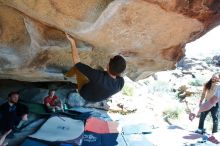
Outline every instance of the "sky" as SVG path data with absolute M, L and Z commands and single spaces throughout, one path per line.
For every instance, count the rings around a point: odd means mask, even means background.
M 187 57 L 200 58 L 213 57 L 215 55 L 220 55 L 220 26 L 216 27 L 207 33 L 203 36 L 193 42 L 187 44 L 186 47 L 186 55 Z

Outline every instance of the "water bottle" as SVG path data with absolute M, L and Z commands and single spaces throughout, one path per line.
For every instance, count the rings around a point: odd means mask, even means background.
M 65 110 L 63 111 L 68 110 L 68 108 L 66 104 L 63 104 L 63 108 Z

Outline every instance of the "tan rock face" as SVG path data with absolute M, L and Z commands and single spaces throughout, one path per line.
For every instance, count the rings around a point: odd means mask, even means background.
M 65 0 L 61 1 L 51 0 L 16 0 L 10 1 L 4 0 L 0 0 L 0 78 L 5 78 L 30 81 L 54 81 L 63 80 L 63 73 L 73 65 L 71 55 L 69 43 L 65 37 L 64 32 L 68 32 L 77 39 L 77 45 L 80 50 L 80 56 L 82 61 L 94 67 L 99 66 L 105 67 L 110 57 L 116 54 L 120 54 L 124 56 L 128 62 L 127 75 L 133 79 L 141 79 L 155 72 L 174 68 L 176 63 L 184 54 L 184 48 L 185 44 L 199 37 L 204 34 L 209 30 L 220 23 L 220 1 L 216 0 L 199 0 L 195 1 L 171 0 L 93 0 Z

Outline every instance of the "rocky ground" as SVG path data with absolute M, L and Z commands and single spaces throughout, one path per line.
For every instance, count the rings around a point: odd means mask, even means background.
M 157 117 L 169 120 L 172 124 L 176 124 L 190 130 L 196 130 L 198 122 L 189 122 L 187 113 L 191 110 L 194 110 L 198 105 L 204 83 L 209 80 L 212 74 L 220 71 L 219 64 L 219 56 L 215 56 L 215 57 L 202 60 L 190 58 L 183 58 L 177 65 L 176 70 L 159 72 L 155 74 L 144 80 L 138 82 L 134 84 L 132 81 L 127 81 L 124 89 L 122 93 L 129 95 L 122 101 L 128 101 L 128 103 L 125 103 L 122 107 L 129 109 L 129 103 L 133 103 L 130 106 L 130 111 L 135 110 L 140 111 L 138 110 L 146 111 L 147 114 L 152 113 Z M 210 129 L 212 124 L 209 122 L 206 128 Z M 133 91 L 133 95 L 129 97 L 130 91 Z M 206 119 L 210 122 L 210 117 Z M 136 107 L 136 109 L 133 108 Z

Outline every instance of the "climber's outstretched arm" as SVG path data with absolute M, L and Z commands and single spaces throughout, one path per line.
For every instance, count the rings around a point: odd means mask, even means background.
M 80 62 L 80 60 L 78 52 L 78 48 L 76 46 L 75 39 L 74 41 L 73 37 L 68 34 L 66 34 L 67 37 L 71 44 L 72 54 L 73 63 L 76 64 Z

